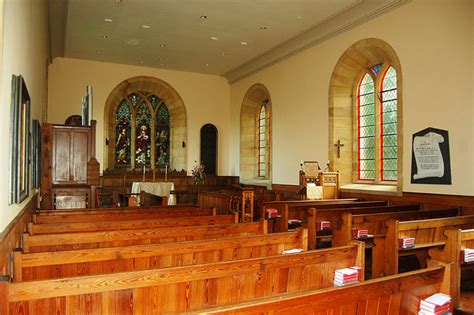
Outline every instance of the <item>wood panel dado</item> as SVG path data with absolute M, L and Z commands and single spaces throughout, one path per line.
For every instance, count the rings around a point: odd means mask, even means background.
M 32 199 L 29 201 L 25 207 L 17 216 L 5 229 L 0 235 L 0 267 L 1 275 L 10 275 L 10 266 L 9 261 L 10 255 L 13 250 L 20 247 L 20 234 L 23 232 L 26 225 L 30 220 L 31 216 L 37 207 L 37 195 L 34 195 Z

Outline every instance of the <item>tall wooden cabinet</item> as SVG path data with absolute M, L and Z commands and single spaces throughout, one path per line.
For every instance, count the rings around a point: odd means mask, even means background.
M 42 173 L 41 188 L 42 198 L 41 209 L 75 208 L 89 207 L 90 189 L 88 182 L 88 163 L 91 159 L 95 159 L 95 121 L 92 126 L 88 127 L 67 126 L 63 125 L 43 124 L 42 131 Z

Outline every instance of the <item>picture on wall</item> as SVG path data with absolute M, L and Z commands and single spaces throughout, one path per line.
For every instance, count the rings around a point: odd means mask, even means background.
M 29 184 L 30 144 L 30 98 L 26 84 L 22 76 L 18 76 L 12 75 L 12 102 L 11 106 L 10 157 L 9 188 L 9 204 L 20 203 L 28 197 L 29 193 Z
M 413 134 L 412 152 L 411 183 L 418 184 L 438 184 L 451 185 L 451 176 L 450 159 L 448 131 L 434 128 L 428 128 Z

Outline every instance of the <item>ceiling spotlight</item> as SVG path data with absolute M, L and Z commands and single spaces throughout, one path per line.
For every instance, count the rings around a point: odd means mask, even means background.
M 248 43 L 244 41 L 239 42 L 242 44 L 240 45 L 248 45 Z
M 120 4 L 118 3 L 122 3 L 122 0 L 115 0 L 115 3 Z
M 206 15 L 202 15 L 201 14 L 200 19 L 203 19 L 204 20 L 208 18 Z
M 161 61 L 164 61 L 164 57 L 161 57 L 157 60 Z
M 210 64 L 208 63 L 204 66 L 209 67 L 210 67 Z
M 96 52 L 96 53 L 101 54 L 102 52 L 102 50 L 101 49 L 97 49 Z
M 143 66 L 144 62 L 145 61 L 140 61 L 140 65 L 141 63 Z
M 161 49 L 162 48 L 166 47 L 166 44 L 162 43 L 160 45 Z
M 225 56 L 228 54 L 225 52 L 221 52 L 220 54 L 221 56 Z
M 301 16 L 297 16 L 297 19 L 301 19 L 302 17 Z
M 150 29 L 150 26 L 148 25 L 142 25 L 142 28 L 145 29 Z
M 109 37 L 107 35 L 103 34 L 99 36 L 103 39 L 107 39 Z
M 113 20 L 109 18 L 105 18 L 104 21 L 108 23 L 112 23 L 113 21 Z
M 219 39 L 217 37 L 213 36 L 209 37 L 212 38 L 210 39 L 216 41 Z
M 262 30 L 266 30 L 268 28 L 266 26 L 262 26 L 258 29 Z
M 160 66 L 163 66 L 165 64 L 161 63 L 160 62 Z

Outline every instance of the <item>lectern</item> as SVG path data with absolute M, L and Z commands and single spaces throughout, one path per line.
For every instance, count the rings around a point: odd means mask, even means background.
M 339 195 L 339 171 L 334 172 L 322 171 L 319 166 L 318 162 L 314 161 L 304 161 L 302 165 L 303 169 L 299 171 L 299 184 L 301 189 L 305 188 L 308 196 L 308 190 L 314 190 L 311 186 L 316 186 L 319 195 L 319 198 L 312 198 L 315 199 L 337 199 Z

